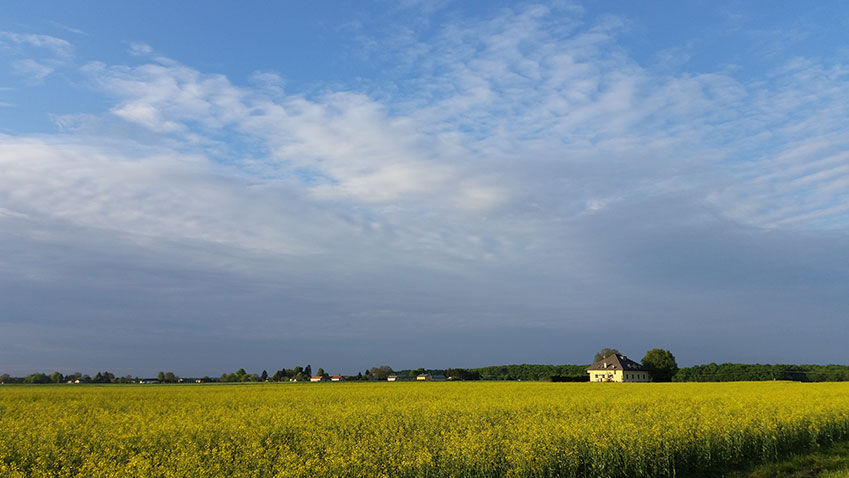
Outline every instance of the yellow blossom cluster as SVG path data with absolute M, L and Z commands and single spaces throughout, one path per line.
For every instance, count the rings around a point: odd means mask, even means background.
M 0 386 L 0 477 L 470 477 L 595 477 L 680 476 L 695 472 L 705 473 L 751 462 L 774 460 L 791 451 L 810 449 L 849 437 L 849 383 L 802 384 L 790 382 L 627 384 L 479 382 L 194 385 Z

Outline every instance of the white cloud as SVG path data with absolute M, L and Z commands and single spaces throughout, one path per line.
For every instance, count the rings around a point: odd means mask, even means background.
M 612 17 L 590 24 L 548 6 L 508 8 L 488 18 L 436 26 L 435 38 L 407 28 L 391 61 L 401 72 L 389 84 L 371 83 L 368 90 L 325 87 L 308 94 L 283 87 L 285 73 L 255 73 L 249 85 L 238 85 L 225 75 L 204 72 L 159 54 L 146 44 L 132 44 L 135 65 L 86 64 L 81 70 L 93 90 L 113 102 L 103 111 L 51 116 L 63 135 L 0 138 L 0 231 L 21 231 L 49 250 L 66 243 L 83 257 L 63 271 L 66 279 L 96 260 L 102 243 L 114 243 L 114 262 L 135 271 L 158 258 L 155 280 L 143 281 L 145 297 L 178 302 L 170 292 L 202 276 L 206 282 L 191 298 L 222 297 L 223 309 L 204 308 L 219 332 L 250 323 L 283 333 L 300 312 L 311 327 L 333 331 L 365 328 L 364 336 L 391 323 L 404 332 L 463 316 L 475 323 L 514 327 L 543 326 L 562 331 L 602 317 L 620 317 L 638 309 L 664 331 L 678 319 L 668 309 L 693 310 L 702 320 L 740 320 L 740 289 L 757 298 L 753 310 L 786 315 L 772 289 L 814 303 L 846 284 L 845 272 L 835 272 L 829 254 L 846 263 L 838 240 L 800 235 L 849 227 L 849 132 L 845 120 L 849 107 L 845 67 L 822 60 L 788 60 L 757 78 L 737 78 L 732 71 L 692 74 L 637 63 L 616 39 L 624 23 Z M 50 279 L 55 261 L 0 253 L 0 268 L 32 270 L 28 277 Z M 807 279 L 834 277 L 814 294 L 802 294 L 794 277 L 801 270 Z M 253 304 L 272 304 L 288 314 L 283 320 L 267 309 L 245 318 L 242 309 Z M 784 261 L 801 250 L 812 254 L 811 265 Z M 105 267 L 97 286 L 107 290 L 115 275 Z M 6 232 L 0 246 L 13 249 L 20 243 Z M 251 291 L 221 292 L 240 285 Z M 170 287 L 156 288 L 165 277 Z
M 112 110 L 112 113 L 127 121 L 139 124 L 148 128 L 153 131 L 163 133 L 182 131 L 185 129 L 181 124 L 173 121 L 163 120 L 158 110 L 151 105 L 143 102 L 126 103 Z
M 50 20 L 48 23 L 56 27 L 61 29 L 75 34 L 84 36 L 88 36 L 88 33 L 78 28 L 73 27 L 53 20 Z
M 214 166 L 202 158 L 170 152 L 151 150 L 131 157 L 107 145 L 81 145 L 73 141 L 2 138 L 0 142 L 0 164 L 9 173 L 4 175 L 1 198 L 5 210 L 29 217 L 118 233 L 130 241 L 189 240 L 228 244 L 249 250 L 255 249 L 277 254 L 312 249 L 316 243 L 308 244 L 303 237 L 291 238 L 292 218 L 274 213 L 270 206 L 273 202 L 273 190 L 266 195 L 253 193 L 237 180 L 227 179 L 216 174 Z M 266 220 L 255 222 L 265 215 Z M 268 208 L 260 205 L 269 202 Z
M 144 43 L 136 42 L 130 43 L 129 54 L 136 56 L 151 56 L 154 52 L 153 48 L 149 45 Z
M 810 213 L 820 207 L 831 223 L 845 226 L 848 218 L 830 204 L 840 201 L 841 168 L 825 171 L 804 181 L 775 177 L 790 161 L 796 169 L 844 149 L 839 119 L 847 110 L 840 68 L 794 59 L 770 73 L 771 81 L 740 82 L 729 72 L 672 75 L 666 66 L 656 71 L 633 61 L 616 41 L 624 21 L 610 16 L 588 26 L 549 7 L 507 9 L 487 20 L 444 26 L 435 39 L 417 40 L 415 31 L 404 32 L 405 55 L 417 55 L 405 64 L 414 78 L 394 95 L 332 92 L 308 98 L 283 91 L 278 73 L 260 73 L 253 78 L 258 88 L 234 85 L 223 75 L 206 74 L 156 54 L 147 44 L 133 44 L 130 50 L 154 62 L 133 67 L 91 63 L 84 69 L 96 86 L 118 99 L 112 114 L 156 133 L 167 135 L 214 156 L 244 155 L 243 147 L 259 148 L 241 163 L 254 172 L 304 180 L 304 186 L 317 199 L 357 201 L 367 205 L 407 204 L 425 210 L 484 211 L 533 203 L 558 210 L 567 220 L 607 203 L 590 198 L 625 198 L 676 191 L 696 196 L 729 218 L 759 226 L 823 224 Z M 800 193 L 808 198 L 795 209 L 791 204 Z
M 0 30 L 0 51 L 6 51 L 15 60 L 11 60 L 11 67 L 16 74 L 27 79 L 32 82 L 39 83 L 57 69 L 70 63 L 73 57 L 73 49 L 71 44 L 65 40 L 47 35 L 14 33 Z
M 36 80 L 41 80 L 54 72 L 54 68 L 40 63 L 31 59 L 25 59 L 12 62 L 12 68 L 19 75 L 32 78 Z
M 0 31 L 0 45 L 9 48 L 17 48 L 25 46 L 47 49 L 52 52 L 54 56 L 60 59 L 68 60 L 72 57 L 73 51 L 72 45 L 66 40 L 46 35 L 34 34 L 23 34 L 4 31 Z

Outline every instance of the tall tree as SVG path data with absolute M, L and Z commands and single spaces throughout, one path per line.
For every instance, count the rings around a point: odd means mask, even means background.
M 602 350 L 595 354 L 594 361 L 595 362 L 601 361 L 608 356 L 621 353 L 615 348 L 603 348 Z
M 389 375 L 393 373 L 393 369 L 387 365 L 383 365 L 378 367 L 372 367 L 370 370 L 370 374 L 384 381 Z
M 656 348 L 648 351 L 642 360 L 642 364 L 647 368 L 653 381 L 658 382 L 670 382 L 675 374 L 678 372 L 678 367 L 674 356 L 670 351 L 662 349 Z
M 268 378 L 268 374 L 266 370 L 263 370 L 260 377 L 261 381 L 265 382 Z
M 51 382 L 55 383 L 59 383 L 63 381 L 64 377 L 63 376 L 60 372 L 56 371 L 54 371 L 50 376 L 50 378 Z
M 24 383 L 29 384 L 43 384 L 50 383 L 50 378 L 46 374 L 38 372 L 28 376 L 24 379 Z

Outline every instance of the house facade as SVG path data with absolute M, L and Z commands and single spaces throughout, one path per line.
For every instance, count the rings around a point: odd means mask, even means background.
M 588 372 L 590 382 L 650 382 L 650 377 L 647 370 L 642 364 L 628 359 L 625 355 L 619 354 L 612 354 L 589 366 L 586 370 Z

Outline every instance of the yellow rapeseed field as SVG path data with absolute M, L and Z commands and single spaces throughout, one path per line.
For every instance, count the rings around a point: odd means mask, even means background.
M 0 386 L 0 477 L 354 477 L 424 477 L 503 476 L 564 477 L 678 476 L 756 461 L 768 461 L 794 450 L 804 450 L 849 437 L 849 383 L 806 384 L 792 383 L 629 384 L 456 382 L 452 383 L 349 383 L 232 385 Z

